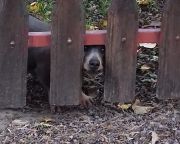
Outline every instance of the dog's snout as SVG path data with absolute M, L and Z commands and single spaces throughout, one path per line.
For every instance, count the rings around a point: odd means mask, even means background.
M 86 70 L 90 72 L 94 72 L 94 73 L 99 71 L 103 69 L 103 54 L 100 52 L 102 52 L 100 48 L 98 47 L 90 47 L 90 48 L 85 50 L 85 53 L 83 65 L 84 70 Z
M 93 68 L 98 68 L 100 65 L 100 63 L 98 59 L 91 59 L 89 62 L 90 67 Z

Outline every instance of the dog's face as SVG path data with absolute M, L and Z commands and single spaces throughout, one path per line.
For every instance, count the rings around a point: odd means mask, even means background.
M 96 72 L 102 70 L 103 70 L 103 61 L 104 47 L 102 46 L 86 46 L 85 48 L 85 52 L 84 59 L 83 68 L 87 71 L 92 72 Z

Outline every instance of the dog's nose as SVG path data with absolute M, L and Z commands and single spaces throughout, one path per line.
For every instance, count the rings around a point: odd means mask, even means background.
M 98 59 L 91 59 L 89 62 L 90 67 L 93 68 L 98 68 L 100 65 L 100 63 Z

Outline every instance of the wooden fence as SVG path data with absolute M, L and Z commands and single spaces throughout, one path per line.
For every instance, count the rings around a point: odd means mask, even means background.
M 137 43 L 144 42 L 155 42 L 160 44 L 160 53 L 159 57 L 160 61 L 159 70 L 157 92 L 157 96 L 163 99 L 180 97 L 180 66 L 178 62 L 180 54 L 180 16 L 180 9 L 180 0 L 168 0 L 164 12 L 161 34 L 159 29 L 138 29 L 138 17 L 136 4 L 136 0 L 113 0 L 108 13 L 108 26 L 107 31 L 84 31 L 84 20 L 82 6 L 82 0 L 58 0 L 55 5 L 53 13 L 52 28 L 52 33 L 29 33 L 29 42 L 28 39 L 27 16 L 25 8 L 24 0 L 0 0 L 0 85 L 0 108 L 19 108 L 26 105 L 26 76 L 27 58 L 28 46 L 41 47 L 46 46 L 51 44 L 51 84 L 49 100 L 50 100 L 50 105 L 55 105 L 59 106 L 66 105 L 77 105 L 79 102 L 79 97 L 81 94 L 81 66 L 83 58 L 83 45 L 99 45 L 106 44 L 105 79 L 105 88 L 104 99 L 110 102 L 126 102 L 134 99 L 136 70 L 136 57 Z

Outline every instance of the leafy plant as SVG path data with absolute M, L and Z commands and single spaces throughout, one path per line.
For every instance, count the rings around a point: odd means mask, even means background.
M 85 16 L 86 26 L 87 29 L 102 29 L 106 28 L 107 24 L 107 14 L 108 8 L 112 0 L 83 0 L 83 4 L 85 12 Z M 54 1 L 55 0 L 33 0 L 34 2 L 30 3 L 28 6 L 29 14 L 30 12 L 33 16 L 34 15 L 42 20 L 47 21 L 47 22 L 51 21 L 51 15 L 53 7 Z M 139 6 L 139 10 L 140 12 L 144 11 L 148 11 L 152 13 L 157 13 L 158 10 L 157 9 L 156 5 L 155 0 L 136 0 Z M 27 0 L 27 1 L 31 1 L 32 0 Z
M 91 29 L 90 27 L 92 27 L 92 29 L 95 29 L 100 26 L 104 27 L 103 26 L 103 24 L 107 23 L 105 22 L 104 22 L 107 16 L 107 11 L 110 4 L 111 0 L 83 0 L 84 7 L 86 16 L 86 25 L 89 30 L 89 28 Z
M 143 5 L 148 5 L 152 2 L 154 1 L 152 0 L 136 0 L 138 4 Z
M 47 21 L 51 21 L 51 14 L 53 6 L 54 1 L 52 0 L 37 0 L 37 1 L 30 4 L 29 4 L 27 8 L 28 8 L 29 13 L 34 14 L 32 15 L 36 15 L 36 17 L 40 17 L 39 18 L 44 20 Z

